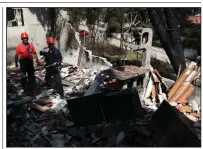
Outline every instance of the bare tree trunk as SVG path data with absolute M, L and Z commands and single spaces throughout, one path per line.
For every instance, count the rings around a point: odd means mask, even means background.
M 180 39 L 180 34 L 176 33 L 168 33 L 165 28 L 161 22 L 161 20 L 159 16 L 155 10 L 156 9 L 148 8 L 148 12 L 150 19 L 151 22 L 159 37 L 162 45 L 166 52 L 177 75 L 179 67 L 179 65 L 180 63 L 182 67 L 181 73 L 186 67 L 185 60 L 183 54 L 182 45 L 180 49 L 180 42 L 178 41 L 174 42 L 175 39 L 178 35 Z M 165 10 L 170 12 L 167 12 L 170 17 L 169 19 L 168 17 L 168 21 L 167 23 L 169 27 L 175 28 L 175 24 L 172 22 L 174 19 L 172 16 L 171 11 L 173 10 Z M 172 38 L 173 40 L 170 39 Z
M 173 12 L 172 8 L 165 8 L 164 10 L 166 15 L 167 21 L 167 25 L 170 30 L 168 31 L 170 36 L 170 39 L 174 49 L 178 52 L 180 60 L 179 64 L 182 66 L 180 67 L 184 69 L 180 70 L 182 71 L 184 70 L 186 66 L 185 61 L 184 54 L 182 46 L 181 38 L 179 29 L 177 20 L 176 19 L 174 11 Z

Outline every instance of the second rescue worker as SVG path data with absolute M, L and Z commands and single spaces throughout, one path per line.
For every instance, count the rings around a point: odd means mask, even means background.
M 58 66 L 60 66 L 62 62 L 62 57 L 61 53 L 58 49 L 54 47 L 55 40 L 51 37 L 48 37 L 47 39 L 47 43 L 48 47 L 44 48 L 41 52 L 40 50 L 40 55 L 43 55 L 45 57 L 46 65 L 46 66 L 55 65 L 46 69 L 46 74 L 45 79 L 47 83 L 48 86 L 52 88 L 56 89 L 61 96 L 61 98 L 64 98 L 64 92 L 61 80 L 60 72 L 57 67 Z M 53 84 L 53 82 L 52 77 L 53 77 L 55 81 L 54 80 L 55 84 Z
M 35 69 L 34 71 L 33 60 L 33 55 L 39 65 L 39 61 L 37 55 L 36 50 L 33 44 L 28 42 L 29 38 L 28 34 L 26 32 L 22 32 L 24 33 L 21 33 L 21 37 L 22 43 L 18 44 L 16 48 L 15 61 L 16 68 L 18 68 L 18 60 L 20 64 L 20 70 L 25 76 L 27 73 L 28 77 L 28 82 L 26 81 L 27 79 L 21 80 L 21 82 L 22 86 L 25 91 L 30 91 L 34 90 L 36 83 L 35 77 L 34 75 Z M 20 61 L 19 59 L 20 56 Z

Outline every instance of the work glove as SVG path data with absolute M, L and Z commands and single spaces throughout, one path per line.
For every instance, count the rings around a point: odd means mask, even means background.
M 43 55 L 43 51 L 40 51 L 39 54 L 42 55 Z
M 59 65 L 58 61 L 57 63 L 56 61 L 53 65 L 56 67 L 60 66 Z

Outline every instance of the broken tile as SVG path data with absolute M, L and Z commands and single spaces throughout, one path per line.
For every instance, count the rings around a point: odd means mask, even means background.
M 189 114 L 192 116 L 197 117 L 201 117 L 201 113 L 199 112 L 195 113 L 197 112 L 193 112 Z
M 177 106 L 176 108 L 181 112 L 191 112 L 192 111 L 192 107 L 188 106 Z
M 54 103 L 54 104 L 51 108 L 51 110 L 55 111 L 53 112 L 58 112 L 64 108 L 64 106 L 68 105 L 67 104 L 67 101 L 62 99 L 59 99 L 58 101 Z

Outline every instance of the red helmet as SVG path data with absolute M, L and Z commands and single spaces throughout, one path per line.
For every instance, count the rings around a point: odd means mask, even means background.
M 28 34 L 26 32 L 22 32 L 21 34 L 21 38 L 28 38 Z
M 47 44 L 54 44 L 55 42 L 54 38 L 50 37 L 48 37 L 47 40 Z

